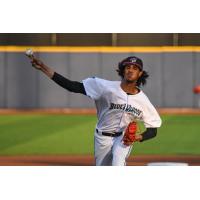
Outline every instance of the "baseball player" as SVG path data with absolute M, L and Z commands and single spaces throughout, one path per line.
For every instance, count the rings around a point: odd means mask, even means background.
M 89 97 L 95 101 L 97 111 L 98 121 L 96 125 L 94 136 L 95 138 L 94 146 L 95 150 L 95 162 L 97 166 L 124 166 L 134 144 L 134 142 L 142 142 L 155 137 L 157 133 L 157 128 L 161 126 L 161 120 L 159 115 L 156 110 L 142 90 L 141 91 L 140 86 L 146 84 L 146 80 L 149 76 L 147 72 L 143 70 L 143 63 L 141 59 L 132 55 L 131 57 L 126 58 L 119 63 L 117 71 L 122 81 L 110 81 L 95 77 L 88 78 L 80 82 L 72 81 L 64 77 L 56 72 L 39 60 L 34 57 L 31 58 L 31 62 L 34 67 L 42 72 L 62 87 L 71 92 L 80 93 Z M 147 129 L 142 133 L 136 134 L 138 128 L 137 121 L 142 121 Z

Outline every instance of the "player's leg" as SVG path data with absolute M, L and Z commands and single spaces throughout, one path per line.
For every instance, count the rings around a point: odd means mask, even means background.
M 112 150 L 113 140 L 112 138 L 107 136 L 103 136 L 98 133 L 95 133 L 94 149 L 95 151 L 95 160 L 96 166 L 111 166 L 112 164 Z
M 128 146 L 124 145 L 121 141 L 122 140 L 122 136 L 115 138 L 115 140 L 113 146 L 112 152 L 113 156 L 112 165 L 115 166 L 122 166 L 126 165 L 126 160 L 130 154 L 132 147 L 133 146 Z

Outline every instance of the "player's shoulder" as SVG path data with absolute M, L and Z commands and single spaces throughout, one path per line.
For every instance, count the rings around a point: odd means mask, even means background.
M 141 88 L 139 93 L 140 95 L 139 96 L 141 99 L 142 100 L 146 102 L 150 102 L 150 101 L 148 97 L 144 92 L 143 90 L 142 92 Z
M 92 79 L 98 83 L 108 85 L 115 85 L 119 84 L 119 81 L 114 81 L 101 78 L 94 76 L 93 77 L 89 77 L 89 79 Z

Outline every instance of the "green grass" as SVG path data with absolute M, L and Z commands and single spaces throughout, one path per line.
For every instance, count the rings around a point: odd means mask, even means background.
M 96 122 L 96 116 L 60 115 L 0 115 L 0 155 L 28 155 L 51 154 L 93 154 L 93 140 L 94 129 Z M 166 115 L 162 117 L 163 122 L 162 127 L 158 129 L 158 134 L 156 138 L 142 143 L 135 143 L 132 154 L 200 154 L 200 116 L 174 116 Z
M 171 115 L 164 115 L 166 116 L 162 116 L 162 125 L 158 130 L 158 132 L 157 137 L 151 140 L 142 143 L 136 144 L 134 150 L 131 152 L 135 154 L 185 154 L 183 155 L 190 154 L 200 154 L 200 116 L 193 116 L 189 115 L 185 116 L 181 115 L 175 115 L 169 116 Z

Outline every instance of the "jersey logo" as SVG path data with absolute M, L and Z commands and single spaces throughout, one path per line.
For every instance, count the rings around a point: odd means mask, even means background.
M 129 105 L 123 104 L 117 104 L 111 103 L 110 106 L 109 110 L 110 108 L 110 110 L 114 109 L 123 110 L 126 112 L 131 113 L 136 116 L 139 117 L 141 115 L 142 111 L 128 104 Z

